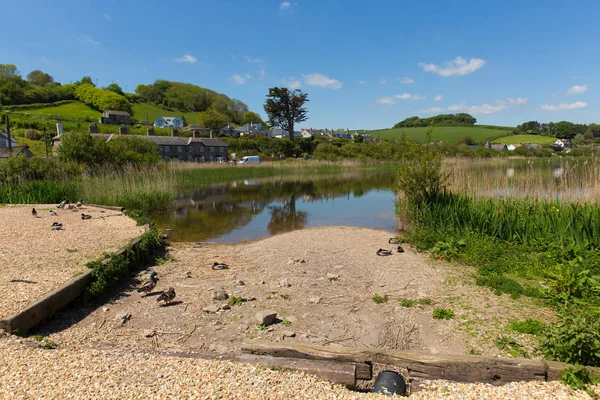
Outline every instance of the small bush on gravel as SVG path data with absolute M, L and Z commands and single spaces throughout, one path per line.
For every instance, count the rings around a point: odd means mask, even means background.
M 242 305 L 245 301 L 245 299 L 241 297 L 231 296 L 229 299 L 228 304 L 231 306 L 237 306 Z
M 442 308 L 435 308 L 433 312 L 433 318 L 435 319 L 442 320 L 447 320 L 452 319 L 455 317 L 455 313 L 451 310 Z
M 542 331 L 546 326 L 545 324 L 539 321 L 532 319 L 528 318 L 523 321 L 512 320 L 511 325 L 512 330 L 520 333 L 536 335 L 542 332 Z
M 401 306 L 409 308 L 414 306 L 416 303 L 416 301 L 414 300 L 409 299 L 405 298 L 400 298 L 399 301 Z
M 388 295 L 384 295 L 382 296 L 377 293 L 376 292 L 372 298 L 373 301 L 378 304 L 387 303 L 389 299 Z
M 431 305 L 435 302 L 431 299 L 429 298 L 421 298 L 423 299 L 419 299 L 418 302 L 421 305 Z

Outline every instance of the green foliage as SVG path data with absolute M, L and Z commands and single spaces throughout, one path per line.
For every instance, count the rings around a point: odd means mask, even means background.
M 227 116 L 212 109 L 209 110 L 202 112 L 198 115 L 198 124 L 203 127 L 207 128 L 213 132 L 213 133 L 218 134 L 221 128 L 228 124 L 228 118 Z
M 578 390 L 588 390 L 588 385 L 594 382 L 590 373 L 586 368 L 578 364 L 568 368 L 561 371 L 561 381 L 572 388 Z M 587 393 L 593 398 L 598 398 L 598 395 L 590 392 Z
M 285 318 L 284 318 L 282 322 L 283 325 L 287 327 L 290 327 L 292 324 L 292 322 L 291 322 Z
M 434 304 L 434 301 L 432 299 L 428 298 L 423 298 L 416 301 L 421 305 L 430 305 Z
M 388 295 L 384 295 L 382 296 L 377 293 L 375 293 L 372 298 L 372 299 L 375 303 L 380 304 L 387 303 L 389 299 Z
M 535 335 L 539 334 L 546 328 L 545 324 L 539 321 L 529 318 L 522 321 L 513 320 L 510 325 L 511 329 L 517 332 L 527 334 Z
M 398 164 L 396 186 L 398 190 L 402 191 L 410 202 L 416 202 L 423 201 L 429 197 L 443 193 L 446 188 L 447 175 L 441 172 L 441 168 L 443 156 L 437 148 L 430 146 L 423 146 L 407 142 L 408 150 L 402 162 Z
M 454 318 L 455 314 L 452 310 L 448 309 L 440 308 L 435 308 L 432 315 L 434 319 L 443 320 L 449 320 Z
M 119 85 L 115 83 L 112 83 L 106 87 L 105 90 L 113 92 L 119 95 L 123 96 L 125 95 L 122 89 Z
M 529 354 L 524 350 L 522 345 L 515 340 L 514 338 L 501 335 L 501 336 L 496 339 L 495 342 L 496 345 L 499 350 L 503 350 L 507 352 L 514 357 L 521 357 L 530 358 Z
M 401 306 L 405 307 L 410 308 L 417 304 L 418 303 L 414 300 L 409 299 L 405 298 L 401 298 L 397 300 L 399 301 Z
M 475 118 L 469 114 L 463 113 L 457 114 L 442 114 L 427 118 L 420 118 L 416 116 L 408 118 L 396 124 L 393 128 L 417 127 L 440 126 L 473 126 L 476 122 L 476 118 Z
M 245 299 L 241 297 L 231 296 L 228 301 L 228 304 L 233 307 L 234 306 L 236 306 L 243 305 L 246 300 Z
M 9 157 L 0 161 L 0 188 L 8 185 L 12 185 L 35 180 L 65 180 L 72 179 L 81 175 L 82 170 L 81 166 L 73 162 L 62 163 L 55 159 L 44 159 L 39 157 L 35 157 L 28 159 L 23 155 L 18 155 Z
M 242 126 L 243 125 L 251 123 L 265 125 L 262 119 L 257 113 L 249 111 L 248 111 L 244 113 L 241 122 Z
M 42 70 L 35 70 L 30 72 L 27 76 L 27 80 L 32 83 L 39 86 L 43 86 L 50 83 L 54 82 L 54 78 L 50 75 L 41 71 Z
M 163 245 L 160 233 L 154 224 L 151 223 L 149 232 L 144 233 L 138 243 L 138 257 L 132 246 L 127 246 L 124 252 L 118 255 L 110 254 L 106 254 L 104 259 L 88 263 L 87 267 L 93 270 L 92 275 L 94 280 L 87 290 L 88 295 L 92 297 L 97 297 L 111 287 L 128 273 L 137 269 L 141 268 L 148 259 L 153 256 L 154 252 Z
M 466 243 L 464 239 L 458 240 L 444 241 L 438 241 L 430 250 L 434 257 L 438 258 L 442 260 L 446 260 L 450 261 L 458 256 L 461 250 L 466 247 Z
M 519 144 L 536 143 L 541 145 L 545 145 L 553 143 L 557 140 L 553 137 L 542 136 L 529 134 L 522 134 L 518 135 L 505 136 L 494 140 L 493 139 L 492 143 L 508 144 Z
M 298 89 L 291 91 L 284 87 L 274 87 L 269 89 L 269 93 L 265 102 L 264 109 L 268 116 L 270 125 L 276 127 L 280 127 L 289 133 L 290 140 L 293 140 L 294 130 L 294 124 L 302 122 L 307 119 L 307 110 L 302 106 L 308 101 L 307 94 Z
M 125 111 L 131 114 L 132 110 L 130 103 L 125 97 L 112 91 L 96 88 L 92 85 L 88 84 L 80 84 L 75 91 L 76 97 L 84 103 L 100 111 L 109 110 Z
M 430 129 L 433 129 L 432 136 L 437 141 L 442 141 L 446 143 L 457 144 L 467 135 L 476 143 L 484 143 L 488 140 L 492 140 L 495 138 L 510 135 L 513 128 L 498 127 L 466 126 L 434 126 L 432 127 L 406 127 L 369 131 L 374 138 L 393 140 L 402 138 L 403 136 L 417 142 L 425 142 L 426 137 L 425 133 Z

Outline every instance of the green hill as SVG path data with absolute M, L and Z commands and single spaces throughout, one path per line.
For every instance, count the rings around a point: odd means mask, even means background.
M 554 137 L 535 135 L 524 134 L 522 135 L 512 135 L 496 139 L 491 143 L 514 144 L 535 143 L 543 145 L 554 143 L 557 139 Z
M 162 107 L 151 104 L 141 103 L 132 103 L 133 114 L 133 118 L 138 121 L 146 121 L 147 117 L 149 122 L 153 122 L 157 118 L 163 116 L 176 116 L 180 117 L 185 116 L 186 120 L 188 124 L 198 124 L 198 116 L 201 112 L 183 112 L 175 110 L 169 110 Z
M 467 136 L 471 137 L 474 142 L 481 142 L 489 139 L 507 135 L 512 132 L 512 128 L 498 127 L 466 127 L 433 127 L 432 141 L 442 141 L 452 143 L 456 143 L 461 139 Z M 399 138 L 404 134 L 416 141 L 423 142 L 425 137 L 428 127 L 407 127 L 403 128 L 397 128 L 369 131 L 372 136 L 376 138 L 379 137 L 383 139 L 392 139 Z

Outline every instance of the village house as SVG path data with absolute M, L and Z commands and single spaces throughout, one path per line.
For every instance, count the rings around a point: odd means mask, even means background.
M 130 114 L 123 111 L 105 110 L 99 120 L 99 122 L 103 124 L 124 125 L 130 125 Z
M 177 117 L 159 117 L 154 121 L 154 125 L 155 127 L 166 128 L 174 128 L 179 129 L 183 128 L 183 122 L 181 118 Z
M 7 147 L 9 146 L 8 135 L 6 132 L 0 132 L 0 147 Z M 12 146 L 18 146 L 18 143 L 16 139 L 12 136 L 10 141 Z
M 11 155 L 15 156 L 19 155 L 23 155 L 28 159 L 29 159 L 35 156 L 34 155 L 29 149 L 27 145 L 21 146 L 15 146 L 13 145 L 12 149 L 8 147 L 0 147 L 0 159 L 4 159 L 10 157 Z
M 262 126 L 263 125 L 250 123 L 239 127 L 234 130 L 240 136 L 253 136 L 258 134 L 262 134 L 268 137 L 272 136 L 272 132 Z
M 489 140 L 485 145 L 484 148 L 490 149 L 498 151 L 508 150 L 507 145 L 505 144 L 490 144 Z

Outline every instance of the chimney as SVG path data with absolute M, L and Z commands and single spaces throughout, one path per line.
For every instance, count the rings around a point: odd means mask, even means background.
M 155 135 L 155 131 L 153 126 L 148 126 L 147 129 L 147 135 L 149 136 L 153 136 Z
M 171 128 L 171 136 L 174 137 L 179 137 L 179 132 L 177 128 Z
M 210 136 L 209 136 L 212 140 L 213 136 L 213 132 L 214 131 L 210 130 Z
M 128 129 L 125 125 L 121 125 L 119 128 L 119 134 L 122 135 L 127 135 L 128 133 Z
M 90 134 L 95 133 L 99 133 L 99 131 L 98 127 L 96 123 L 90 123 L 89 126 L 89 132 Z
M 57 136 L 61 136 L 63 132 L 63 125 L 59 120 L 56 125 L 57 131 Z

